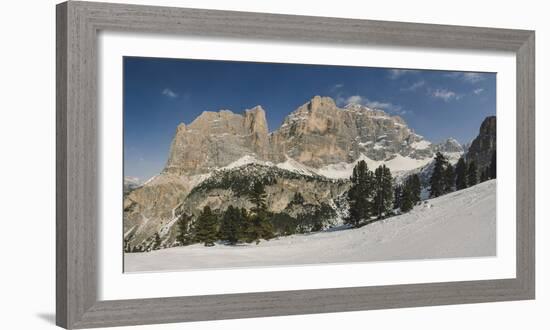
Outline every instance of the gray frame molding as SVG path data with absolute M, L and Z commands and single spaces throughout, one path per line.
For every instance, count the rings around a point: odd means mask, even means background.
M 69 1 L 57 5 L 57 53 L 56 184 L 57 236 L 56 259 L 56 323 L 64 328 L 82 328 L 269 316 L 422 306 L 534 299 L 535 292 L 535 31 L 328 18 L 191 9 Z M 150 33 L 172 33 L 185 35 L 280 40 L 295 42 L 323 42 L 364 45 L 368 44 L 456 49 L 511 51 L 517 53 L 517 277 L 512 279 L 308 290 L 109 301 L 98 301 L 97 244 L 98 197 L 97 168 L 98 145 L 97 80 L 97 33 L 102 30 Z

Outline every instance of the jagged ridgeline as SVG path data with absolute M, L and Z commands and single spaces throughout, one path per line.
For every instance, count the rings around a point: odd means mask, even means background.
M 178 243 L 178 222 L 184 214 L 188 219 L 188 226 L 192 228 L 205 206 L 219 219 L 229 206 L 251 212 L 254 208 L 250 195 L 256 182 L 261 184 L 265 190 L 265 204 L 275 234 L 284 234 L 290 224 L 300 232 L 315 231 L 342 224 L 348 210 L 346 196 L 351 184 L 349 179 L 355 164 L 364 160 L 372 171 L 384 163 L 398 183 L 412 173 L 428 174 L 436 152 L 441 152 L 454 163 L 465 153 L 463 148 L 455 139 L 449 139 L 440 144 L 433 144 L 411 130 L 402 118 L 388 114 L 383 111 L 356 104 L 338 107 L 331 98 L 317 96 L 289 114 L 280 127 L 270 132 L 268 128 L 264 108 L 257 106 L 240 114 L 227 110 L 204 112 L 188 125 L 181 123 L 176 129 L 164 171 L 140 185 L 128 184 L 124 199 L 124 229 L 126 246 L 145 250 L 155 247 L 168 247 Z M 474 143 L 479 149 L 482 155 L 485 143 Z

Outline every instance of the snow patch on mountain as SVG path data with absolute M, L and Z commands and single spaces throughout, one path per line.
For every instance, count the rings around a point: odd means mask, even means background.
M 281 169 L 287 170 L 292 172 L 305 175 L 312 176 L 317 174 L 315 170 L 307 166 L 302 164 L 287 156 L 287 158 L 285 162 L 276 164 L 277 167 Z
M 154 175 L 143 183 L 143 186 L 146 186 L 154 183 L 160 175 L 161 174 L 158 174 Z
M 393 174 L 395 174 L 420 168 L 426 165 L 432 161 L 432 158 L 427 157 L 427 158 L 418 159 L 402 156 L 399 153 L 392 158 L 387 160 L 378 161 L 371 159 L 363 154 L 353 163 L 341 163 L 328 165 L 317 170 L 316 169 L 317 174 L 334 179 L 339 179 L 348 178 L 351 176 L 353 169 L 357 164 L 361 160 L 365 161 L 370 169 L 374 169 L 382 165 L 387 166 Z
M 259 160 L 255 157 L 251 155 L 245 155 L 237 160 L 219 169 L 221 169 L 221 170 L 238 168 L 239 167 L 250 164 L 256 164 L 265 165 L 266 162 L 261 161 Z
M 141 185 L 141 180 L 138 178 L 137 177 L 125 176 L 124 178 L 124 182 L 125 184 L 138 186 Z
M 458 161 L 463 155 L 463 153 L 461 152 L 445 152 L 447 153 L 443 153 L 443 154 L 447 159 L 451 165 L 456 165 L 456 164 Z
M 413 142 L 411 145 L 412 148 L 420 150 L 428 149 L 431 145 L 430 141 L 422 140 L 421 141 Z

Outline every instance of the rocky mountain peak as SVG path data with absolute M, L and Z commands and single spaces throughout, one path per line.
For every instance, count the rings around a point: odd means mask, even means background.
M 496 116 L 489 116 L 485 118 L 480 127 L 480 130 L 479 135 L 482 135 L 492 137 L 496 131 Z
M 253 131 L 257 132 L 262 131 L 268 132 L 268 128 L 267 123 L 265 110 L 259 105 L 250 109 L 246 109 L 244 113 L 245 121 L 245 125 Z
M 307 104 L 306 102 L 307 109 L 313 112 L 320 109 L 332 109 L 336 108 L 336 105 L 333 99 L 330 97 L 314 96 Z
M 186 127 L 187 126 L 183 123 L 180 123 L 177 127 L 176 132 L 185 131 Z
M 490 116 L 485 118 L 480 127 L 478 136 L 473 140 L 468 150 L 466 157 L 467 161 L 474 161 L 477 163 L 478 167 L 482 169 L 489 166 L 493 153 L 496 152 L 496 116 Z
M 330 165 L 344 163 L 353 163 L 361 157 L 366 157 L 374 161 L 387 161 L 398 155 L 416 160 L 431 158 L 436 147 L 413 132 L 402 118 L 361 104 L 350 104 L 343 108 L 338 107 L 331 97 L 314 96 L 312 99 L 300 106 L 285 118 L 282 125 L 270 134 L 264 109 L 259 105 L 238 114 L 228 110 L 221 110 L 217 112 L 205 111 L 188 125 L 180 124 L 173 140 L 168 161 L 165 170 L 170 173 L 190 175 L 209 173 L 214 170 L 228 165 L 246 155 L 251 155 L 260 161 L 267 161 L 277 164 L 291 159 L 310 168 L 319 169 Z M 461 152 L 459 143 L 449 140 L 439 148 L 455 152 Z
M 372 108 L 368 106 L 362 104 L 356 103 L 348 103 L 344 108 L 345 110 L 365 113 L 367 115 L 377 117 L 385 117 L 390 118 L 393 117 L 384 111 L 384 110 Z
M 403 119 L 397 116 L 393 116 L 383 111 L 359 104 L 349 104 L 343 108 L 338 107 L 332 98 L 316 96 L 290 114 L 279 129 L 273 132 L 271 139 L 274 152 L 279 158 L 274 160 L 284 161 L 283 156 L 287 156 L 301 163 L 314 168 L 318 168 L 333 164 L 354 162 L 363 155 L 373 160 L 380 161 L 387 160 L 396 155 L 418 159 L 432 156 L 433 152 L 429 142 L 423 142 L 422 137 L 417 135 L 408 127 Z
M 250 113 L 255 115 L 256 114 L 262 114 L 265 118 L 265 111 L 261 105 L 257 105 L 249 109 L 246 109 L 245 112 L 246 114 Z
M 437 151 L 439 151 L 445 153 L 463 153 L 464 151 L 463 147 L 456 139 L 452 138 L 447 138 L 447 139 L 437 145 Z
M 179 124 L 171 145 L 169 157 L 164 171 L 170 173 L 181 175 L 191 175 L 207 173 L 215 169 L 228 165 L 246 154 L 255 154 L 262 158 L 268 156 L 268 129 L 265 112 L 261 107 L 257 106 L 244 112 L 244 114 L 236 114 L 229 110 L 221 110 L 217 112 L 207 111 L 202 112 L 190 125 Z
M 268 135 L 269 133 L 265 110 L 259 105 L 253 108 L 245 110 L 243 123 L 245 131 L 249 132 L 250 136 L 250 140 L 251 148 L 260 159 L 266 159 L 269 154 L 269 140 Z

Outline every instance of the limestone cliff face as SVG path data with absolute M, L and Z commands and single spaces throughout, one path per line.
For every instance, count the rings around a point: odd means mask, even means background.
M 475 161 L 478 166 L 478 168 L 483 169 L 490 164 L 493 153 L 496 152 L 496 116 L 490 116 L 485 118 L 480 127 L 479 134 L 472 142 L 470 146 L 466 157 L 467 161 Z
M 155 177 L 140 187 L 129 192 L 124 199 L 124 233 L 125 239 L 132 243 L 141 242 L 148 239 L 157 232 L 163 226 L 167 224 L 170 220 L 174 218 L 173 209 L 178 205 L 183 202 L 190 188 L 190 180 L 184 176 L 177 176 L 173 174 L 164 173 Z
M 288 116 L 280 128 L 271 135 L 273 161 L 283 161 L 285 156 L 290 157 L 299 162 L 311 167 L 318 168 L 328 165 L 342 162 L 346 163 L 356 161 L 362 154 L 374 160 L 384 160 L 397 154 L 414 158 L 428 157 L 432 155 L 432 149 L 427 141 L 424 146 L 417 142 L 423 141 L 421 136 L 417 135 L 409 129 L 403 119 L 398 116 L 392 116 L 380 110 L 375 110 L 355 103 L 339 109 L 331 98 L 316 96 L 310 101 L 300 107 Z
M 222 110 L 218 112 L 204 112 L 187 126 L 182 123 L 178 127 L 170 149 L 169 157 L 164 172 L 180 175 L 192 175 L 210 172 L 215 169 L 225 166 L 248 154 L 254 154 L 264 158 L 268 152 L 268 128 L 264 110 L 259 106 L 245 111 L 244 115 L 236 114 L 228 110 Z
M 269 145 L 268 134 L 269 132 L 265 112 L 261 106 L 257 106 L 252 109 L 245 111 L 244 118 L 244 127 L 246 132 L 251 132 L 247 142 L 250 144 L 251 148 L 254 152 L 260 159 L 264 159 L 268 157 Z
M 351 163 L 358 159 L 362 154 L 374 160 L 385 160 L 397 154 L 417 159 L 432 156 L 434 150 L 431 144 L 413 132 L 399 116 L 392 116 L 382 111 L 355 104 L 340 109 L 331 98 L 317 96 L 287 116 L 281 127 L 269 134 L 265 112 L 260 106 L 245 111 L 243 116 L 224 109 L 218 112 L 204 112 L 187 126 L 183 123 L 179 125 L 172 143 L 165 172 L 181 175 L 193 175 L 210 172 L 215 169 L 226 166 L 246 155 L 251 155 L 260 160 L 278 163 L 290 158 L 309 167 L 317 168 L 336 163 Z

